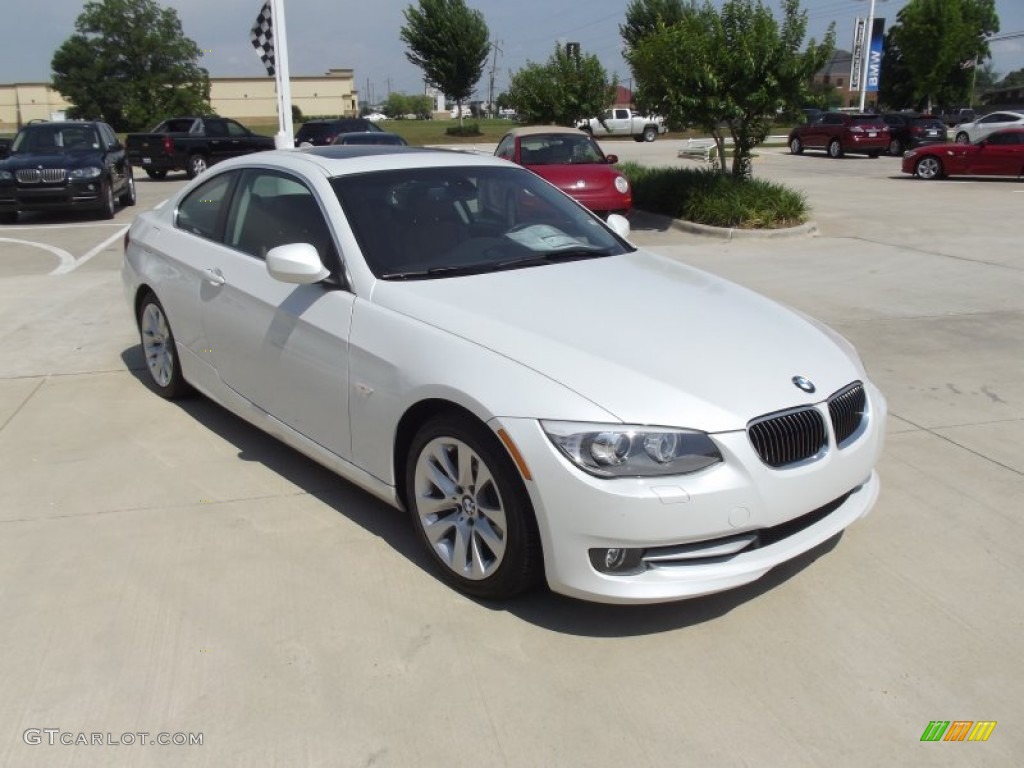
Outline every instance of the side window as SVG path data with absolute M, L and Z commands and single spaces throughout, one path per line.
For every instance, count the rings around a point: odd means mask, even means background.
M 249 132 L 244 127 L 238 123 L 230 120 L 226 121 L 227 132 L 229 136 L 238 137 L 247 136 Z
M 337 277 L 339 273 L 340 263 L 331 233 L 324 215 L 314 195 L 301 181 L 285 174 L 269 170 L 250 169 L 244 172 L 235 195 L 235 200 L 228 215 L 226 244 L 259 259 L 264 259 L 268 251 L 277 246 L 294 243 L 309 243 L 317 249 L 322 263 Z
M 209 137 L 223 137 L 227 136 L 227 131 L 225 125 L 225 121 L 221 120 L 207 120 L 205 126 L 206 135 Z
M 221 224 L 232 183 L 237 174 L 229 171 L 219 175 L 196 188 L 180 203 L 176 217 L 176 227 L 211 240 L 220 240 Z
M 615 112 L 615 117 L 618 119 L 628 119 L 629 115 L 628 110 L 624 109 L 616 109 Z

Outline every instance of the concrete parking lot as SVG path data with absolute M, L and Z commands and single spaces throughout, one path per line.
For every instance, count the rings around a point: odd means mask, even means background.
M 631 607 L 591 605 L 541 592 L 501 605 L 478 603 L 451 591 L 433 576 L 403 516 L 206 401 L 163 402 L 145 386 L 138 340 L 120 288 L 121 236 L 133 215 L 166 199 L 183 182 L 138 180 L 139 205 L 102 224 L 83 217 L 34 215 L 0 231 L 0 688 L 0 766 L 1017 766 L 1024 751 L 1024 526 L 1024 251 L 1020 246 L 1024 183 L 1003 180 L 922 182 L 901 175 L 897 158 L 835 160 L 763 148 L 754 163 L 755 174 L 805 191 L 820 233 L 799 238 L 729 241 L 684 233 L 653 217 L 636 216 L 636 243 L 736 281 L 826 321 L 853 341 L 889 401 L 891 415 L 878 507 L 843 536 L 743 589 L 683 603 Z M 920 742 L 923 732 L 934 721 L 997 721 L 987 743 Z M 674 141 L 614 144 L 620 157 L 650 164 L 696 165 L 676 158 Z M 652 318 L 672 323 L 671 307 L 650 307 Z

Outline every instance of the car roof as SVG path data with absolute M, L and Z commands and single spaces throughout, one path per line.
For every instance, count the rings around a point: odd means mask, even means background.
M 328 178 L 368 172 L 436 167 L 449 168 L 484 166 L 515 168 L 513 164 L 489 154 L 453 150 L 395 145 L 330 145 L 319 147 L 308 147 L 269 150 L 230 159 L 217 164 L 211 172 L 243 167 L 266 167 L 304 172 L 308 175 L 320 174 Z
M 564 134 L 587 135 L 579 129 L 561 126 L 550 126 L 526 126 L 514 128 L 506 133 L 506 136 L 518 136 L 545 134 Z

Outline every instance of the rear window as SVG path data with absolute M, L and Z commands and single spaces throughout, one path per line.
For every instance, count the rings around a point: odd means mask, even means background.
M 926 118 L 918 118 L 912 121 L 916 127 L 927 128 L 944 128 L 945 124 L 939 119 L 932 117 Z

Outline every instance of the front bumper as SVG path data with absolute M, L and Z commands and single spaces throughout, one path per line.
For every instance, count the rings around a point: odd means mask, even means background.
M 548 584 L 554 592 L 599 602 L 622 603 L 667 601 L 714 593 L 756 580 L 775 567 L 827 541 L 870 511 L 878 496 L 879 481 L 874 469 L 882 449 L 886 411 L 885 399 L 869 385 L 869 412 L 862 433 L 839 449 L 832 443 L 821 458 L 785 469 L 771 469 L 759 460 L 745 431 L 713 435 L 725 462 L 691 475 L 655 478 L 598 479 L 580 471 L 558 452 L 535 420 L 500 418 L 494 426 L 506 429 L 524 457 L 534 480 L 526 482 L 541 533 Z M 646 556 L 639 572 L 621 574 L 601 572 L 592 564 L 589 551 L 612 548 L 640 549 Z M 736 540 L 751 540 L 737 552 Z
M 0 186 L 0 211 L 34 211 L 92 209 L 100 205 L 103 182 L 101 178 L 91 180 L 73 181 L 58 185 L 37 184 L 30 187 L 12 184 Z

